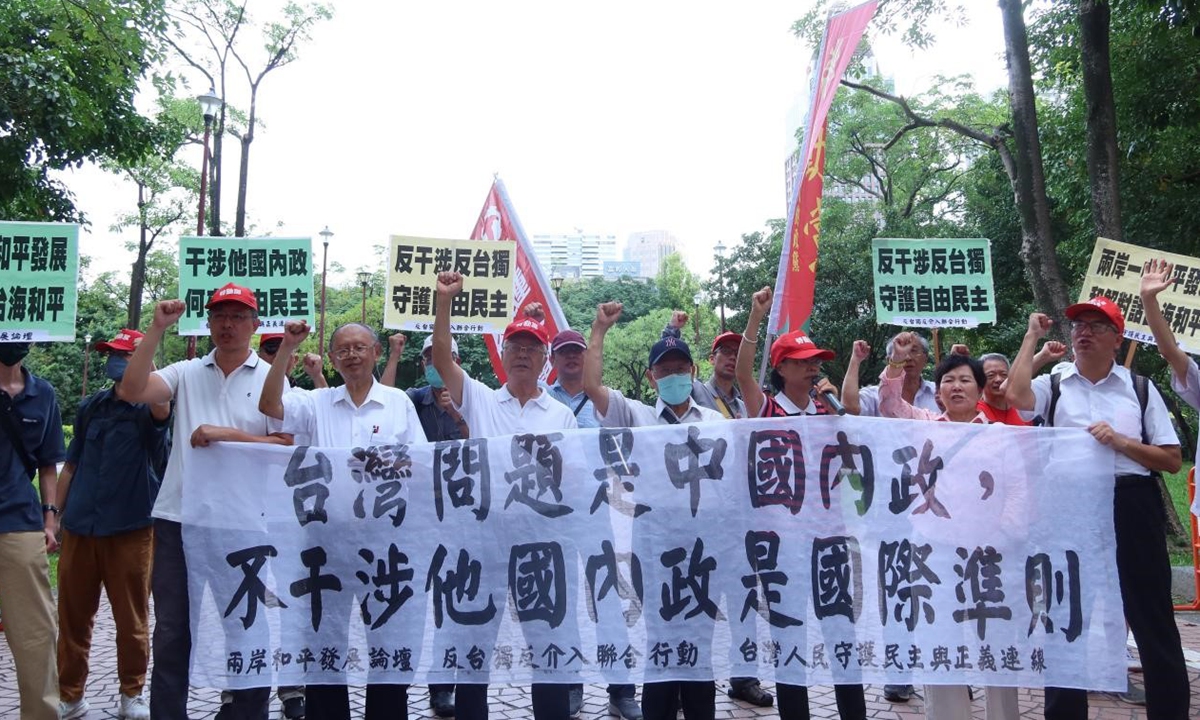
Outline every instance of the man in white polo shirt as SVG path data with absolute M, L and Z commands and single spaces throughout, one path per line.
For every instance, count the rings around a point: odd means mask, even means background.
M 540 322 L 527 317 L 513 321 L 504 332 L 501 357 L 507 380 L 500 389 L 494 390 L 467 375 L 453 358 L 450 313 L 453 298 L 462 291 L 463 277 L 456 272 L 441 272 L 437 281 L 437 298 L 432 347 L 432 361 L 454 404 L 465 419 L 473 438 L 576 429 L 578 425 L 572 411 L 554 399 L 537 382 L 546 362 L 548 340 L 547 333 Z M 569 715 L 568 685 L 534 683 L 532 687 L 533 716 L 537 720 L 561 720 Z M 487 720 L 487 685 L 458 683 L 455 698 L 455 717 L 459 720 Z
M 330 337 L 330 353 L 333 365 L 345 382 L 341 387 L 316 389 L 310 392 L 285 392 L 287 373 L 284 363 L 274 363 L 268 373 L 258 407 L 268 417 L 282 421 L 283 432 L 311 437 L 314 446 L 343 448 L 398 444 L 423 443 L 426 439 L 414 406 L 405 392 L 376 382 L 372 373 L 383 350 L 374 331 L 358 323 L 348 323 L 336 329 Z M 326 720 L 350 720 L 348 686 L 324 684 L 307 686 L 307 716 Z M 365 719 L 388 718 L 407 719 L 407 685 L 370 683 L 367 688 Z M 279 351 L 289 357 L 311 331 L 304 321 L 287 323 Z
M 603 427 L 631 427 L 694 423 L 726 420 L 720 412 L 699 405 L 692 400 L 693 360 L 687 344 L 679 338 L 663 337 L 651 347 L 646 376 L 659 395 L 654 407 L 626 397 L 619 391 L 603 385 L 603 346 L 606 333 L 616 322 L 622 312 L 622 303 L 610 302 L 598 306 L 585 356 L 583 378 L 584 388 L 594 405 L 596 417 Z M 674 720 L 680 700 L 686 720 L 712 720 L 715 715 L 715 681 L 648 682 L 642 686 L 642 713 L 646 720 Z
M 229 283 L 215 292 L 207 304 L 209 328 L 214 350 L 204 357 L 181 361 L 151 373 L 153 356 L 166 330 L 182 316 L 186 306 L 178 299 L 157 303 L 151 326 L 129 360 L 118 394 L 125 401 L 151 404 L 175 401 L 174 443 L 154 509 L 154 552 L 152 586 L 155 614 L 150 710 L 154 718 L 186 718 L 191 641 L 187 568 L 183 548 L 181 520 L 183 483 L 187 473 L 184 463 L 184 443 L 201 448 L 218 441 L 291 444 L 291 437 L 281 434 L 258 409 L 258 398 L 270 367 L 250 349 L 250 340 L 259 324 L 257 301 L 251 289 Z M 231 692 L 232 703 L 223 705 L 217 717 L 221 720 L 240 718 L 266 720 L 270 687 Z

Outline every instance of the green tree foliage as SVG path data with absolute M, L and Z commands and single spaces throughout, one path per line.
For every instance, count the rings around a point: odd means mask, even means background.
M 155 127 L 135 109 L 134 98 L 138 85 L 157 56 L 157 39 L 164 23 L 161 0 L 7 0 L 0 4 L 0 216 L 33 220 L 82 221 L 69 189 L 51 173 L 105 156 L 133 162 L 149 153 L 156 145 Z
M 659 306 L 675 310 L 691 310 L 696 304 L 695 297 L 702 287 L 699 278 L 687 268 L 682 257 L 677 253 L 671 253 L 662 260 L 655 282 L 659 293 Z
M 559 302 L 570 327 L 580 331 L 586 335 L 595 316 L 597 306 L 605 302 L 618 301 L 623 303 L 622 321 L 632 321 L 660 307 L 658 290 L 653 280 L 642 280 L 625 277 L 612 281 L 598 276 L 564 283 L 558 294 Z

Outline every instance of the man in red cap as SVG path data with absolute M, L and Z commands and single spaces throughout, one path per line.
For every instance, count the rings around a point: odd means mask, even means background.
M 154 508 L 154 549 L 152 587 L 155 609 L 151 711 L 154 718 L 187 718 L 189 660 L 192 643 L 187 569 L 183 546 L 181 525 L 183 484 L 187 475 L 183 450 L 185 442 L 200 448 L 217 441 L 258 442 L 289 445 L 293 438 L 277 432 L 279 426 L 258 411 L 259 398 L 270 367 L 249 346 L 259 324 L 257 303 L 253 290 L 230 283 L 217 290 L 206 305 L 209 330 L 214 349 L 204 357 L 180 361 L 154 372 L 152 358 L 166 330 L 182 316 L 186 308 L 181 300 L 166 300 L 156 305 L 151 326 L 129 360 L 118 395 L 128 402 L 163 403 L 175 400 L 174 440 L 167 468 Z M 270 687 L 232 691 L 216 717 L 220 720 L 239 718 L 266 720 Z
M 437 299 L 432 344 L 432 362 L 454 405 L 465 419 L 472 438 L 576 429 L 578 424 L 571 410 L 552 398 L 539 384 L 539 378 L 545 366 L 549 339 L 542 323 L 528 316 L 515 319 L 504 331 L 501 357 L 507 380 L 501 388 L 494 390 L 467 375 L 453 358 L 450 313 L 454 297 L 462 291 L 463 279 L 458 272 L 440 272 L 436 284 Z M 534 683 L 532 687 L 533 717 L 537 720 L 560 720 L 569 716 L 569 685 Z M 487 685 L 457 683 L 455 699 L 455 717 L 459 720 L 487 720 Z
M 149 660 L 149 601 L 153 536 L 151 515 L 166 459 L 170 403 L 130 404 L 117 396 L 129 358 L 144 336 L 136 330 L 122 329 L 112 340 L 96 343 L 95 350 L 107 354 L 104 373 L 115 384 L 83 400 L 76 415 L 73 438 L 56 492 L 62 527 L 58 605 L 59 623 L 58 656 L 61 714 L 65 719 L 83 717 L 89 708 L 85 694 L 92 629 L 103 585 L 109 597 L 115 622 L 120 696 L 119 717 L 141 720 L 151 717 L 143 692 Z
M 1034 349 L 1053 324 L 1048 315 L 1031 313 L 1023 343 L 1009 373 L 1007 396 L 1011 405 L 1043 416 L 1046 426 L 1086 428 L 1095 439 L 1115 451 L 1114 523 L 1116 563 L 1126 620 L 1136 640 L 1144 670 L 1147 717 L 1151 720 L 1175 720 L 1189 717 L 1190 690 L 1188 672 L 1172 608 L 1170 563 L 1166 545 L 1165 522 L 1156 476 L 1160 472 L 1178 472 L 1182 462 L 1180 444 L 1159 390 L 1146 378 L 1135 376 L 1114 360 L 1123 340 L 1125 320 L 1119 307 L 1110 299 L 1102 296 L 1066 308 L 1075 361 L 1032 380 Z M 1086 690 L 1047 687 L 1045 717 L 1049 720 L 1072 720 L 1089 717 Z

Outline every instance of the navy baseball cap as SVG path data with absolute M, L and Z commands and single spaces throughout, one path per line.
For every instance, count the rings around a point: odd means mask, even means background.
M 649 364 L 651 367 L 658 363 L 666 356 L 672 353 L 677 353 L 681 355 L 689 362 L 694 362 L 688 346 L 682 339 L 671 337 L 667 337 L 661 339 L 652 346 L 649 355 Z

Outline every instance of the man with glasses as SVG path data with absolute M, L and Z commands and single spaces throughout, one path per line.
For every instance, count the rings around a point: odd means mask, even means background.
M 343 386 L 296 393 L 285 392 L 286 369 L 282 363 L 272 365 L 258 403 L 259 410 L 269 417 L 281 421 L 283 432 L 310 437 L 317 447 L 364 447 L 425 442 L 426 438 L 412 403 L 405 392 L 376 382 L 373 372 L 382 350 L 374 331 L 358 323 L 348 323 L 336 329 L 330 337 L 330 353 L 335 368 L 344 381 Z M 324 720 L 350 720 L 349 690 L 345 684 L 323 684 L 307 686 L 307 716 Z M 366 695 L 366 720 L 381 720 L 385 718 L 407 719 L 407 685 L 369 683 Z M 279 351 L 291 355 L 310 332 L 306 322 L 287 322 Z M 344 623 L 350 612 L 347 605 L 336 622 Z M 339 537 L 327 537 L 324 544 L 337 544 Z
M 62 548 L 59 565 L 59 631 L 58 650 L 60 710 L 64 720 L 85 717 L 90 706 L 84 694 L 88 676 L 91 636 L 102 586 L 109 597 L 116 630 L 120 706 L 118 717 L 134 720 L 148 720 L 150 713 L 143 691 L 149 660 L 149 602 L 153 545 L 152 514 L 165 460 L 170 403 L 149 405 L 124 402 L 117 395 L 130 356 L 144 335 L 139 331 L 124 328 L 110 341 L 96 343 L 95 350 L 107 354 L 104 373 L 115 384 L 83 400 L 76 415 L 73 437 L 57 487 L 57 503 L 62 513 Z
M 154 508 L 154 551 L 152 581 L 155 616 L 150 711 L 154 718 L 186 718 L 187 714 L 191 637 L 188 577 L 181 527 L 183 483 L 186 476 L 184 443 L 201 448 L 218 441 L 253 442 L 289 445 L 293 438 L 282 434 L 258 409 L 258 400 L 270 367 L 250 349 L 250 342 L 259 324 L 256 297 L 251 289 L 230 283 L 215 291 L 206 306 L 209 330 L 214 349 L 205 357 L 179 361 L 154 372 L 152 358 L 167 329 L 184 314 L 185 304 L 180 300 L 161 301 L 156 305 L 151 326 L 129 360 L 117 395 L 126 402 L 154 404 L 175 401 L 174 439 L 167 468 Z M 216 717 L 220 720 L 247 719 L 262 720 L 267 717 L 270 687 L 232 691 Z
M 1118 306 L 1104 296 L 1068 307 L 1064 313 L 1070 321 L 1074 362 L 1057 365 L 1054 372 L 1032 380 L 1034 347 L 1048 332 L 1053 322 L 1044 314 L 1032 312 L 1021 349 L 1009 372 L 1007 396 L 1011 405 L 1040 414 L 1048 426 L 1085 428 L 1098 441 L 1116 452 L 1115 469 L 1114 522 L 1116 562 L 1125 616 L 1139 648 L 1144 669 L 1147 717 L 1151 720 L 1180 720 L 1189 717 L 1190 691 L 1188 673 L 1172 606 L 1170 566 L 1165 534 L 1165 518 L 1155 473 L 1178 471 L 1182 462 L 1179 442 L 1159 390 L 1147 379 L 1137 379 L 1114 359 L 1123 340 L 1124 318 Z M 1049 720 L 1074 720 L 1088 717 L 1088 702 L 1085 689 L 1046 688 L 1045 716 Z M 1144 392 L 1134 384 L 1145 381 Z
M 546 362 L 548 339 L 544 326 L 533 318 L 523 317 L 510 323 L 503 333 L 501 360 L 507 381 L 500 389 L 494 390 L 467 375 L 453 358 L 450 313 L 454 297 L 462 291 L 463 279 L 458 272 L 440 272 L 436 284 L 437 299 L 431 349 L 433 365 L 449 393 L 452 402 L 466 420 L 472 437 L 482 438 L 524 433 L 540 433 L 578 428 L 578 424 L 574 415 L 539 385 L 539 378 Z M 534 683 L 531 690 L 534 719 L 539 720 L 560 720 L 569 714 L 569 693 L 567 685 Z M 455 716 L 458 720 L 483 720 L 488 717 L 487 684 L 460 684 L 456 685 Z

